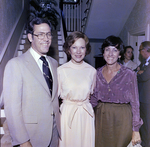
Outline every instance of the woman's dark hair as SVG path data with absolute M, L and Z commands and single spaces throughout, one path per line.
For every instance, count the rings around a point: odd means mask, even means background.
M 125 46 L 124 48 L 124 52 L 122 56 L 123 60 L 125 59 L 124 55 L 129 47 L 130 48 L 131 48 L 133 52 L 134 50 L 132 46 Z M 134 54 L 132 53 L 131 61 L 132 60 L 134 59 Z
M 104 41 L 101 47 L 103 54 L 105 49 L 105 48 L 109 46 L 113 46 L 118 49 L 118 50 L 120 53 L 121 56 L 124 50 L 124 47 L 123 42 L 120 38 L 113 35 L 110 36 L 108 36 Z
M 39 25 L 43 23 L 45 23 L 49 25 L 49 26 L 51 30 L 51 23 L 46 19 L 41 18 L 37 17 L 35 18 L 34 18 L 30 21 L 28 22 L 27 27 L 27 33 L 33 34 L 34 30 L 34 25 Z
M 65 42 L 63 46 L 65 53 L 69 56 L 70 56 L 69 49 L 70 51 L 70 47 L 75 43 L 76 39 L 77 41 L 80 37 L 81 38 L 85 40 L 86 48 L 86 55 L 90 53 L 91 51 L 91 45 L 90 45 L 88 37 L 83 33 L 78 31 L 75 31 L 73 32 L 67 37 Z

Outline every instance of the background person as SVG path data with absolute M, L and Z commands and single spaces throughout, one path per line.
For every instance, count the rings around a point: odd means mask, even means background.
M 149 65 L 150 59 L 150 41 L 143 41 L 140 46 L 139 51 L 142 56 L 144 60 L 145 61 L 141 63 L 137 69 L 138 69 L 137 73 L 138 85 L 139 91 L 140 109 L 141 118 L 143 119 L 143 124 L 140 129 L 141 136 L 142 142 L 142 146 L 145 147 L 150 147 L 150 63 Z
M 25 53 L 17 57 L 10 60 L 7 64 L 4 72 L 3 91 L 4 103 L 4 107 L 6 118 L 12 141 L 13 146 L 17 145 L 21 147 L 58 147 L 59 117 L 59 110 L 57 90 L 57 65 L 58 65 L 56 60 L 46 55 L 49 50 L 50 45 L 52 40 L 50 24 L 47 20 L 39 18 L 35 18 L 28 24 L 28 38 L 31 43 L 31 48 Z M 45 72 L 46 73 L 43 69 L 44 62 L 41 60 L 41 56 L 45 57 L 48 64 L 46 67 L 49 68 L 52 75 L 52 95 L 44 76 Z
M 123 65 L 133 70 L 137 68 L 138 65 L 134 62 L 133 61 L 134 57 L 133 52 L 134 49 L 130 46 L 126 46 L 124 49 L 124 52 L 122 58 L 123 56 Z
M 137 84 L 136 73 L 128 68 L 117 62 L 118 58 L 120 58 L 120 55 L 123 51 L 123 44 L 122 40 L 118 37 L 114 36 L 110 36 L 105 39 L 102 45 L 103 55 L 107 64 L 97 70 L 96 86 L 94 92 L 93 96 L 91 98 L 91 102 L 95 110 L 95 127 L 96 135 L 95 133 L 96 138 L 95 147 L 126 147 L 130 142 L 132 138 L 133 145 L 141 141 L 140 135 L 139 133 L 139 129 L 142 123 L 139 112 L 139 101 Z
M 93 93 L 93 89 L 95 85 L 96 75 L 96 69 L 94 68 L 90 65 L 83 61 L 85 55 L 89 54 L 91 49 L 87 36 L 81 32 L 80 32 L 74 31 L 76 32 L 72 32 L 67 38 L 66 41 L 63 46 L 66 53 L 71 56 L 71 60 L 68 62 L 59 67 L 58 68 L 58 79 L 59 91 L 58 93 L 63 101 L 60 108 L 61 112 L 61 139 L 59 143 L 59 147 L 94 147 L 95 145 L 95 137 L 94 116 L 94 112 L 92 106 L 89 101 L 90 97 L 91 96 L 89 95 Z

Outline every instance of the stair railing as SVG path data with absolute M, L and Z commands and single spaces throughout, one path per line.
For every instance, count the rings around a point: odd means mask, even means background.
M 92 0 L 76 0 L 76 2 L 70 2 L 66 0 L 61 0 L 61 7 L 62 7 L 61 9 L 64 16 L 64 20 L 66 28 L 66 30 L 67 32 L 80 31 L 84 32 L 86 27 L 86 22 L 87 24 L 88 17 L 92 2 Z

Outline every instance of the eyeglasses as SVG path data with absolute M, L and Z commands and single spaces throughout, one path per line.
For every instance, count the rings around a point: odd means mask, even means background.
M 33 34 L 35 36 L 39 39 L 42 40 L 45 38 L 45 34 L 49 40 L 50 39 L 52 38 L 52 34 L 49 32 L 47 33 L 45 33 Z
M 143 49 L 139 49 L 139 52 L 145 49 L 146 48 L 141 48 Z

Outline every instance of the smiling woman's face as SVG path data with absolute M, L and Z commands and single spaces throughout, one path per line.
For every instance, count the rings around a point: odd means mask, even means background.
M 116 47 L 112 46 L 107 46 L 109 47 L 105 47 L 104 54 L 103 53 L 104 58 L 108 65 L 112 65 L 116 63 L 118 59 L 119 57 L 120 59 L 120 54 L 119 56 L 120 52 Z
M 77 39 L 74 43 L 70 48 L 69 52 L 71 56 L 71 61 L 76 64 L 81 64 L 82 63 L 84 58 L 86 54 L 86 44 L 84 39 L 82 38 Z

